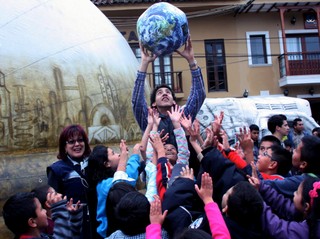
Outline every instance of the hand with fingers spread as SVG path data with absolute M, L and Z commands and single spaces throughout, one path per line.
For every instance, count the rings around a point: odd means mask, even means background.
M 248 164 L 249 164 L 254 161 L 253 149 L 254 145 L 253 141 L 251 138 L 250 130 L 247 130 L 246 127 L 244 127 L 242 128 L 244 129 L 240 128 L 240 133 L 236 134 L 238 140 L 242 149 L 246 160 Z
M 73 212 L 75 212 L 79 210 L 82 206 L 80 203 L 80 199 L 76 204 L 73 204 L 73 200 L 72 198 L 67 202 L 66 206 L 67 210 L 72 213 Z
M 165 131 L 166 130 L 162 129 L 159 135 L 163 144 L 165 144 L 167 140 L 169 137 L 169 133 L 165 133 Z
M 214 136 L 213 132 L 210 127 L 207 127 L 206 130 L 206 138 L 202 146 L 203 149 L 205 149 L 205 148 L 213 146 L 214 142 Z
M 149 139 L 151 144 L 154 149 L 155 153 L 157 154 L 157 158 L 165 157 L 165 151 L 162 140 L 161 139 L 158 133 L 150 135 Z
M 217 135 L 219 134 L 222 127 L 222 122 L 224 117 L 224 113 L 225 112 L 221 111 L 219 116 L 215 115 L 214 116 L 214 120 L 211 124 L 212 130 L 216 136 Z
M 168 211 L 166 210 L 162 213 L 161 201 L 159 196 L 158 195 L 154 195 L 154 202 L 153 200 L 150 204 L 150 216 L 149 214 L 150 219 L 150 223 L 153 224 L 158 224 L 162 225 L 166 216 Z
M 149 63 L 153 62 L 157 57 L 156 55 L 150 52 L 143 46 L 142 45 L 140 41 L 139 43 L 141 54 L 141 64 L 139 70 L 141 72 L 146 72 L 148 67 Z
M 190 116 L 191 115 L 185 116 L 185 114 L 183 113 L 180 119 L 180 123 L 181 125 L 188 134 L 190 134 L 190 130 L 192 127 L 192 120 Z
M 171 111 L 167 111 L 168 114 L 170 118 L 175 129 L 177 129 L 181 127 L 180 120 L 183 113 L 183 110 L 181 110 L 179 105 L 176 104 L 171 107 Z
M 175 52 L 176 52 L 183 57 L 188 61 L 189 65 L 195 62 L 194 53 L 192 45 L 192 43 L 190 35 L 189 36 L 185 44 L 184 49 L 183 51 L 176 50 Z
M 201 198 L 205 205 L 208 203 L 213 202 L 213 197 L 212 199 L 213 191 L 213 186 L 212 179 L 208 173 L 204 172 L 202 175 L 201 184 L 201 188 L 198 187 L 198 185 L 195 185 L 195 189 L 199 196 Z
M 228 136 L 224 130 L 221 130 L 220 133 L 220 135 L 222 139 L 222 144 L 223 150 L 227 150 L 230 149 L 230 145 L 228 140 Z
M 255 162 L 251 162 L 252 172 L 252 176 L 248 175 L 247 176 L 249 181 L 252 186 L 254 186 L 258 191 L 260 187 L 260 180 L 258 176 L 257 169 L 254 163 Z
M 184 178 L 188 178 L 192 180 L 194 180 L 194 173 L 192 168 L 189 168 L 188 164 L 187 166 L 183 167 L 182 166 L 182 171 L 180 173 L 180 177 Z
M 63 198 L 62 194 L 54 192 L 50 192 L 52 193 L 47 193 L 47 203 L 51 208 L 51 205 L 67 198 L 65 195 Z

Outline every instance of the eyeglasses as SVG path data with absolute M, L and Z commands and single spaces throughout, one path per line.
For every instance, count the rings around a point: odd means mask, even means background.
M 72 145 L 74 145 L 77 141 L 79 144 L 84 142 L 84 139 L 83 138 L 79 138 L 77 139 L 73 139 L 66 141 L 67 144 Z
M 268 157 L 273 161 L 278 161 L 276 160 L 270 155 L 270 153 L 269 155 L 267 151 L 265 151 L 261 154 L 264 156 Z

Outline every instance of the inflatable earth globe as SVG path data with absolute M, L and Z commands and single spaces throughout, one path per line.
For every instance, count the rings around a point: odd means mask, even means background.
M 139 39 L 144 47 L 158 56 L 161 56 L 170 54 L 185 44 L 189 34 L 189 31 L 187 19 L 185 13 L 178 8 L 168 3 L 164 2 L 160 2 L 152 5 L 140 16 L 137 22 L 137 31 Z

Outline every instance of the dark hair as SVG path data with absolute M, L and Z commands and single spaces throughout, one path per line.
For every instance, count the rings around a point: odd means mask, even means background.
M 315 132 L 317 132 L 317 137 L 320 137 L 320 127 L 316 127 L 312 130 L 312 134 Z
M 107 147 L 103 145 L 98 145 L 93 148 L 93 149 L 88 159 L 88 166 L 86 170 L 88 181 L 89 179 L 89 185 L 95 188 L 95 187 L 98 183 L 104 179 L 110 178 L 113 177 L 114 173 L 115 173 L 113 169 L 110 167 L 106 167 L 104 163 L 109 161 L 108 156 L 108 147 Z
M 254 224 L 260 220 L 263 210 L 263 200 L 259 193 L 249 182 L 245 181 L 241 181 L 236 184 L 233 188 L 232 192 L 229 196 L 227 203 L 228 209 L 227 213 L 230 218 L 239 224 L 245 227 L 250 227 Z
M 283 142 L 286 147 L 293 147 L 293 145 L 292 141 L 291 141 L 288 139 L 284 140 Z
M 293 121 L 293 126 L 297 126 L 298 122 L 301 122 L 303 120 L 300 118 L 295 118 Z
M 174 101 L 176 101 L 176 98 L 175 93 L 171 88 L 171 87 L 165 84 L 160 84 L 162 85 L 157 85 L 153 90 L 150 96 L 150 103 L 151 107 L 152 105 L 155 101 L 157 91 L 161 88 L 165 88 L 169 89 L 172 95 Z
M 45 208 L 45 204 L 47 200 L 47 197 L 48 191 L 51 186 L 46 184 L 47 185 L 43 185 L 35 188 L 31 191 L 34 195 L 39 200 L 41 205 L 42 205 L 43 208 Z
M 272 135 L 267 135 L 263 137 L 262 138 L 260 142 L 260 144 L 265 141 L 270 142 L 272 142 L 273 145 L 277 145 L 281 146 L 281 143 L 279 139 Z
M 320 181 L 320 179 L 318 178 L 307 176 L 307 177 L 302 183 L 302 206 L 303 206 L 307 203 L 309 203 L 310 207 L 311 207 L 306 219 L 309 227 L 309 237 L 310 239 L 314 239 L 318 238 L 317 231 L 317 222 L 320 218 L 320 189 L 315 190 L 317 191 L 318 197 L 314 197 L 312 205 L 311 204 L 311 200 L 309 192 L 314 189 L 314 188 L 313 184 Z
M 251 124 L 249 127 L 250 131 L 255 131 L 253 130 L 258 131 L 259 131 L 259 126 L 255 124 Z
M 23 193 L 18 193 L 10 197 L 5 203 L 3 207 L 3 217 L 6 225 L 15 235 L 19 237 L 21 235 L 25 233 L 29 230 L 28 219 L 37 217 L 36 212 L 36 208 L 35 197 L 33 193 L 29 192 L 25 192 Z
M 130 236 L 139 234 L 145 232 L 145 228 L 150 224 L 149 216 L 150 210 L 150 204 L 146 197 L 141 193 L 137 191 L 133 191 L 126 194 L 122 197 L 120 201 L 116 207 L 116 217 L 119 223 L 119 229 L 125 234 Z
M 116 207 L 124 195 L 125 195 L 130 192 L 136 191 L 136 189 L 131 185 L 127 182 L 121 182 L 116 181 L 110 189 L 108 193 L 106 205 L 106 215 L 107 213 L 108 222 L 107 235 L 111 234 L 119 228 L 119 224 L 117 220 L 116 219 L 115 213 Z
M 173 238 L 175 239 L 212 239 L 212 236 L 206 232 L 200 229 L 185 228 L 187 229 L 184 230 L 180 233 Z
M 279 114 L 280 115 L 274 115 L 269 118 L 267 123 L 268 127 L 268 130 L 273 134 L 276 130 L 277 125 L 279 127 L 281 127 L 283 124 L 283 120 L 284 122 L 287 118 L 283 115 Z
M 83 156 L 84 157 L 88 157 L 91 152 L 90 145 L 89 147 L 88 139 L 87 135 L 84 130 L 80 125 L 70 125 L 66 127 L 65 127 L 61 133 L 59 139 L 59 152 L 57 156 L 57 158 L 63 160 L 67 160 L 67 154 L 65 149 L 66 143 L 70 138 L 75 136 L 79 135 L 83 137 L 85 146 L 85 150 Z
M 271 145 L 272 155 L 272 160 L 276 161 L 278 166 L 277 169 L 277 174 L 284 176 L 288 176 L 288 173 L 292 167 L 292 155 L 289 151 L 285 149 L 281 146 L 277 145 L 273 145 L 272 147 Z
M 303 145 L 301 149 L 301 156 L 300 160 L 303 161 L 307 162 L 307 165 L 304 170 L 304 173 L 313 173 L 319 175 L 320 175 L 320 162 L 319 158 L 320 152 L 320 138 L 315 136 L 304 136 L 301 140 L 301 141 Z

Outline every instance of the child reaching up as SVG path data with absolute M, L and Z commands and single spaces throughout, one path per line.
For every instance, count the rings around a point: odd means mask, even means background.
M 33 238 L 31 239 L 49 238 L 49 236 L 42 233 L 42 232 L 48 225 L 46 211 L 41 205 L 37 197 L 31 192 L 26 192 L 24 193 L 18 193 L 10 197 L 5 203 L 3 207 L 3 216 L 6 226 L 15 234 L 15 238 L 20 239 Z M 80 201 L 74 204 L 72 198 L 68 203 L 65 196 L 63 199 L 61 194 L 53 193 L 47 193 L 47 202 L 52 211 L 52 217 L 55 223 L 53 235 L 53 239 L 67 239 L 80 238 L 82 219 L 82 210 L 80 210 Z
M 262 218 L 262 224 L 264 232 L 270 237 L 279 239 L 294 238 L 307 238 L 312 239 L 319 238 L 320 232 L 320 179 L 318 178 L 309 176 L 301 182 L 296 192 L 295 191 L 293 200 L 286 198 L 281 194 L 277 193 L 272 187 L 259 180 L 259 179 L 253 165 L 253 175 L 249 179 L 250 183 L 256 187 L 265 200 Z M 296 221 L 299 217 L 299 213 L 304 219 Z

